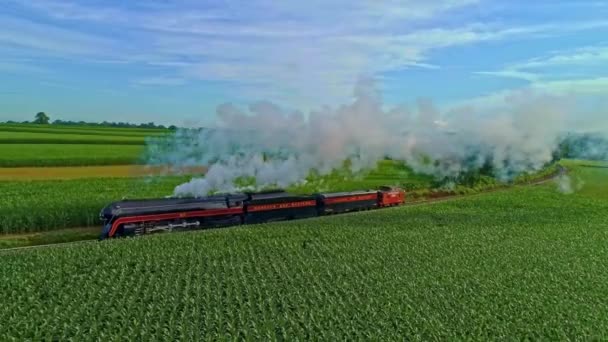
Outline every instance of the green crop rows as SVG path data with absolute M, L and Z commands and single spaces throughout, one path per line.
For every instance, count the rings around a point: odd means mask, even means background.
M 0 192 L 7 195 L 0 198 L 0 214 L 4 219 L 0 221 L 0 234 L 44 231 L 72 227 L 98 225 L 97 215 L 102 207 L 113 201 L 119 200 L 125 196 L 130 198 L 141 197 L 160 197 L 171 195 L 175 186 L 188 180 L 188 177 L 160 177 L 150 183 L 143 179 L 100 178 L 96 179 L 29 181 L 10 181 L 0 182 Z M 317 178 L 303 186 L 288 188 L 291 192 L 312 193 L 319 191 L 345 191 L 361 189 L 374 189 L 382 185 L 395 185 L 407 188 L 409 200 L 416 198 L 416 193 L 409 190 L 417 189 L 425 195 L 430 195 L 431 179 L 414 173 L 403 165 L 392 161 L 379 162 L 378 168 L 356 178 L 349 178 L 339 173 Z M 495 184 L 490 184 L 486 187 L 491 188 Z M 87 158 L 84 153 L 81 158 Z
M 3 253 L 0 268 L 0 340 L 200 340 L 205 339 L 362 340 L 605 340 L 608 336 L 608 269 L 608 235 L 606 231 L 606 209 L 608 205 L 608 168 L 579 168 L 571 175 L 585 182 L 579 192 L 568 196 L 557 192 L 554 184 L 516 189 L 431 205 L 398 208 L 297 221 L 201 232 L 167 234 L 46 249 Z
M 70 227 L 89 226 L 101 225 L 98 215 L 101 209 L 110 202 L 119 200 L 125 196 L 129 198 L 165 196 L 172 193 L 174 187 L 187 179 L 182 177 L 168 177 L 161 179 L 142 179 L 120 178 L 96 179 L 35 181 L 27 182 L 0 182 L 0 218 L 0 234 L 31 232 Z
M 152 184 L 143 179 L 100 179 L 31 181 L 27 182 L 19 181 L 0 182 L 0 192 L 8 195 L 0 198 L 0 216 L 5 217 L 0 223 L 0 234 L 44 231 L 53 229 L 83 226 L 99 225 L 98 214 L 102 207 L 113 201 L 120 200 L 124 195 L 130 198 L 141 197 L 162 197 L 172 194 L 174 186 L 190 179 L 187 177 L 156 178 Z M 351 190 L 366 188 L 375 188 L 381 185 L 397 185 L 413 183 L 429 187 L 429 179 L 415 175 L 396 162 L 385 161 L 380 163 L 377 169 L 357 179 L 344 180 L 344 175 L 336 174 L 318 179 L 304 187 L 298 187 L 290 190 L 312 193 L 321 189 L 311 187 L 318 183 L 332 191 Z M 75 158 L 74 160 L 82 160 L 88 156 L 85 149 L 75 151 L 83 151 L 82 159 Z M 104 157 L 98 153 L 97 158 Z
M 48 166 L 76 166 L 99 165 L 123 165 L 140 163 L 143 150 L 143 146 L 123 145 L 106 145 L 70 144 L 0 144 L 0 167 Z
M 171 131 L 146 129 L 106 128 L 79 126 L 73 126 L 0 124 L 0 167 L 53 166 L 119 165 L 140 163 L 144 149 L 145 140 L 149 137 L 170 134 Z
M 67 134 L 86 135 L 95 135 L 121 137 L 143 137 L 160 135 L 168 133 L 169 131 L 153 129 L 143 129 L 139 128 L 135 129 L 127 128 L 88 127 L 82 126 L 35 125 L 31 124 L 21 125 L 15 124 L 11 125 L 5 124 L 0 124 L 0 132 L 18 132 L 41 133 Z
M 32 132 L 4 132 L 0 131 L 0 144 L 87 144 L 118 145 L 143 145 L 145 142 L 145 136 L 119 136 L 103 135 L 81 134 L 67 134 Z

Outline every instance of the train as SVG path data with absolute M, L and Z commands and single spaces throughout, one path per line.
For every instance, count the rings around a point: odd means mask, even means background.
M 250 224 L 299 219 L 390 207 L 405 204 L 406 192 L 399 187 L 383 186 L 375 190 L 365 190 L 345 192 L 318 193 L 307 195 L 292 194 L 280 189 L 271 191 L 215 194 L 203 197 L 145 199 L 122 200 L 110 203 L 102 209 L 99 215 L 103 225 L 100 240 L 122 237 L 137 236 L 155 233 L 204 229 Z

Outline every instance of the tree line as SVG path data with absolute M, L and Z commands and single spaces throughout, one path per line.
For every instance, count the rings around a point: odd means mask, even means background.
M 105 127 L 124 128 L 135 128 L 158 129 L 164 129 L 175 130 L 178 128 L 174 125 L 167 126 L 160 124 L 158 125 L 153 122 L 143 123 L 137 124 L 125 122 L 110 122 L 106 121 L 100 122 L 92 122 L 78 121 L 62 120 L 58 119 L 51 121 L 51 118 L 44 112 L 40 112 L 35 115 L 34 120 L 30 121 L 23 121 L 19 122 L 10 120 L 5 122 L 7 124 L 27 124 L 50 125 L 75 126 Z

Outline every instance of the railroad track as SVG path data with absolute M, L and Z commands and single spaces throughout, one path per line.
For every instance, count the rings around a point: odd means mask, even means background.
M 400 206 L 416 206 L 425 205 L 449 201 L 453 200 L 469 198 L 483 195 L 494 192 L 505 191 L 512 188 L 512 186 L 506 186 L 500 187 L 483 191 L 475 194 L 465 195 L 447 195 L 435 198 L 431 198 L 417 201 L 407 202 Z M 68 242 L 46 244 L 0 249 L 0 253 L 24 250 L 41 249 L 52 247 L 58 247 L 71 246 L 81 244 L 89 244 L 99 242 L 97 239 L 90 239 L 88 240 L 83 240 Z M 519 186 L 532 186 L 545 184 L 555 179 L 560 176 L 567 174 L 568 170 L 562 166 L 558 166 L 559 170 L 556 173 L 541 179 L 529 182 L 524 184 L 520 184 Z
M 99 240 L 93 239 L 89 239 L 87 240 L 83 240 L 68 242 L 55 243 L 47 244 L 36 245 L 17 247 L 12 248 L 0 249 L 0 253 L 12 251 L 32 249 L 39 249 L 51 247 L 59 247 L 71 245 L 86 244 L 97 242 Z

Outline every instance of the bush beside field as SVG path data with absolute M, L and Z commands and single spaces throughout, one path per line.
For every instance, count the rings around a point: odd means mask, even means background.
M 321 218 L 201 232 L 171 234 L 3 254 L 0 266 L 0 300 L 1 340 L 36 340 L 208 340 L 241 339 L 264 340 L 531 340 L 602 340 L 608 333 L 606 294 L 608 290 L 606 212 L 608 205 L 608 168 L 583 168 L 573 165 L 569 176 L 582 182 L 582 187 L 572 195 L 559 194 L 552 183 L 536 187 L 516 187 L 506 191 L 425 206 L 405 207 Z

